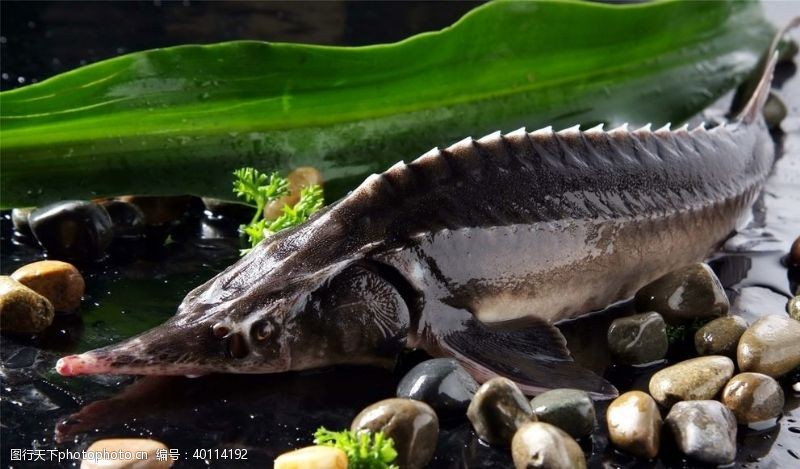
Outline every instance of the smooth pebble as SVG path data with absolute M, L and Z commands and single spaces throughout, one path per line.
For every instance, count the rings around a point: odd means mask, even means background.
M 733 361 L 727 357 L 716 355 L 690 359 L 660 370 L 651 377 L 649 384 L 649 392 L 658 403 L 667 408 L 679 401 L 688 400 L 705 400 L 714 398 L 733 374 L 734 370 Z
M 411 399 L 391 398 L 372 404 L 361 411 L 354 419 L 351 424 L 351 431 L 368 430 L 374 432 L 380 431 L 393 439 L 398 454 L 397 461 L 400 467 L 412 469 L 423 468 L 430 462 L 436 449 L 438 439 L 439 427 L 438 417 L 433 409 L 425 403 Z
M 508 445 L 519 427 L 523 424 L 537 420 L 531 409 L 530 404 L 517 385 L 509 379 L 501 377 L 496 377 L 484 383 L 478 390 L 468 408 L 467 415 L 475 431 L 479 437 L 490 444 L 503 445 Z
M 586 469 L 586 459 L 582 450 L 575 440 L 568 434 L 555 426 L 544 422 L 528 422 L 521 426 L 513 437 L 511 444 L 512 458 L 516 469 Z
M 696 263 L 666 274 L 640 289 L 636 294 L 634 300 L 637 311 L 644 312 L 655 311 L 662 315 L 668 323 L 675 324 L 698 318 L 710 318 L 726 315 L 729 309 L 729 301 L 719 280 L 714 272 L 706 263 Z
M 711 400 L 681 401 L 674 405 L 665 419 L 666 424 L 673 436 L 678 447 L 683 453 L 692 458 L 710 464 L 727 464 L 732 463 L 736 455 L 736 441 L 737 427 L 735 415 L 720 402 Z
M 771 377 L 758 373 L 745 372 L 734 376 L 724 387 L 721 400 L 734 414 L 739 424 L 747 424 L 776 418 L 781 414 L 784 406 L 784 393 L 777 381 Z
M 634 390 L 623 394 L 613 401 L 609 406 L 606 413 L 606 419 L 610 440 L 617 447 L 636 456 L 652 459 L 658 454 L 660 446 L 662 420 L 660 412 L 654 399 L 649 395 L 643 392 Z
M 765 374 L 772 377 L 779 377 L 784 375 L 800 365 L 800 322 L 785 315 L 768 315 L 757 321 L 746 330 L 739 341 L 737 351 L 737 361 L 741 371 L 750 371 Z
M 549 423 L 559 428 L 575 438 L 580 438 L 591 434 L 597 424 L 595 407 L 592 400 L 587 392 L 575 389 L 555 389 L 542 393 L 531 400 L 531 407 L 538 421 Z
M 0 331 L 7 333 L 37 333 L 43 331 L 52 323 L 54 316 L 54 310 L 52 305 L 46 298 L 8 276 L 0 276 Z
M 72 312 L 79 307 L 85 288 L 85 281 L 76 267 L 66 262 L 46 260 L 25 265 L 13 272 L 11 277 L 15 280 L 40 294 L 49 300 L 56 312 Z

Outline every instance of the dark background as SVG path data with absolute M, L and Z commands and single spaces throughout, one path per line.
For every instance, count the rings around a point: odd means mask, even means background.
M 0 8 L 0 91 L 39 81 L 83 65 L 126 53 L 161 47 L 193 43 L 199 44 L 242 39 L 334 45 L 358 45 L 393 42 L 420 32 L 439 29 L 453 23 L 466 12 L 481 2 L 425 2 L 421 1 L 393 2 L 378 1 L 356 2 L 331 1 L 325 2 L 258 2 L 228 1 L 224 2 L 154 1 L 121 2 L 53 1 L 47 2 L 2 0 Z

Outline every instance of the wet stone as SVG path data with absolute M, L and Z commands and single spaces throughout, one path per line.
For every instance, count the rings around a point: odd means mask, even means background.
M 800 236 L 794 240 L 791 246 L 788 256 L 787 261 L 789 265 L 796 266 L 800 266 Z
M 593 402 L 586 391 L 574 389 L 555 389 L 543 393 L 531 400 L 531 407 L 538 421 L 545 422 L 555 426 L 566 432 L 574 438 L 580 438 L 591 434 L 597 424 L 595 409 Z
M 28 237 L 33 237 L 28 218 L 30 213 L 36 208 L 34 207 L 29 207 L 25 208 L 14 208 L 11 213 L 12 224 L 14 228 L 21 236 Z
M 551 469 L 579 469 L 586 468 L 586 460 L 582 450 L 575 440 L 568 434 L 555 426 L 544 422 L 529 422 L 522 425 L 514 435 L 511 444 L 512 457 L 516 469 L 546 468 Z
M 81 299 L 84 293 L 85 283 L 81 274 L 73 265 L 65 262 L 47 260 L 24 265 L 11 274 L 12 278 L 48 299 L 56 312 L 70 312 L 76 310 L 80 305 Z
M 380 401 L 367 407 L 360 412 L 351 423 L 351 431 L 368 430 L 374 432 L 380 431 L 394 440 L 395 448 L 398 454 L 397 463 L 400 467 L 415 469 L 424 467 L 430 462 L 436 449 L 439 429 L 438 417 L 432 408 L 425 403 L 409 399 L 392 398 Z
M 763 108 L 763 113 L 765 121 L 770 129 L 774 129 L 779 127 L 781 122 L 787 117 L 787 110 L 786 106 L 779 96 L 773 92 L 770 92 Z
M 614 320 L 608 330 L 607 337 L 609 348 L 613 356 L 621 363 L 635 365 L 650 363 L 664 358 L 668 348 L 668 343 L 666 331 L 666 325 L 661 315 L 655 312 L 643 313 Z
M 784 315 L 768 315 L 757 321 L 746 330 L 739 341 L 737 352 L 737 359 L 739 367 L 742 371 L 750 371 L 765 374 L 772 377 L 779 377 L 784 375 L 800 365 L 800 322 Z
M 282 454 L 274 462 L 274 469 L 347 469 L 348 465 L 348 459 L 345 453 L 340 449 L 328 446 L 310 446 Z
M 783 391 L 775 379 L 763 374 L 746 372 L 735 376 L 726 384 L 722 394 L 722 401 L 734 414 L 739 424 L 747 424 L 776 418 L 781 414 L 784 406 L 784 396 Z
M 52 204 L 34 210 L 29 217 L 31 229 L 37 240 L 45 250 L 49 258 L 66 260 L 87 261 L 96 260 L 104 257 L 113 237 L 112 221 L 105 209 L 98 205 L 87 201 L 66 201 Z
M 726 315 L 729 309 L 729 302 L 720 281 L 708 265 L 703 263 L 697 263 L 672 272 L 663 276 L 640 289 L 635 296 L 635 303 L 637 311 L 643 312 L 656 311 L 670 324 L 675 324 L 698 318 L 711 318 Z
M 266 205 L 264 209 L 264 217 L 269 220 L 273 220 L 281 216 L 284 205 L 293 206 L 299 201 L 302 189 L 314 185 L 322 185 L 323 181 L 321 173 L 315 167 L 298 167 L 289 173 L 287 177 L 289 189 L 289 194 L 273 201 Z
M 107 211 L 113 223 L 113 234 L 115 238 L 127 239 L 140 237 L 144 235 L 145 225 L 145 217 L 142 211 L 136 205 L 120 200 L 112 200 L 103 201 L 101 204 Z
M 795 320 L 800 321 L 800 296 L 795 296 L 788 302 L 787 307 L 787 311 L 791 318 Z
M 738 316 L 726 316 L 712 320 L 696 331 L 694 338 L 695 348 L 699 355 L 722 355 L 735 358 L 738 342 L 741 336 L 747 328 L 747 322 L 742 318 Z
M 52 323 L 54 316 L 54 310 L 52 305 L 46 298 L 8 276 L 0 276 L 0 330 L 5 333 L 37 333 L 42 331 Z
M 609 405 L 606 415 L 609 437 L 612 443 L 619 448 L 636 456 L 651 459 L 657 456 L 660 446 L 662 419 L 658 407 L 654 399 L 646 393 L 639 391 L 630 391 L 621 395 Z
M 248 223 L 253 217 L 255 213 L 255 208 L 249 205 L 213 198 L 202 198 L 203 203 L 207 212 L 211 214 L 212 217 L 223 218 L 239 224 Z
M 522 424 L 536 420 L 529 403 L 517 385 L 507 378 L 498 377 L 485 382 L 478 390 L 468 408 L 467 415 L 475 431 L 479 437 L 490 444 L 505 445 L 509 444 L 514 434 Z
M 438 358 L 425 361 L 412 368 L 403 378 L 397 386 L 397 397 L 413 399 L 427 403 L 441 416 L 463 415 L 479 386 L 455 359 L 448 358 Z
M 90 445 L 86 452 L 87 456 L 96 456 L 82 460 L 81 469 L 119 469 L 123 468 L 150 469 L 162 469 L 169 468 L 172 464 L 172 459 L 168 458 L 164 461 L 159 461 L 158 455 L 160 451 L 168 451 L 167 446 L 160 442 L 152 439 L 120 438 L 99 440 Z M 142 457 L 140 452 L 144 452 L 147 457 Z M 108 459 L 102 457 L 109 454 Z M 128 454 L 131 458 L 125 458 Z
M 699 461 L 712 464 L 730 464 L 736 456 L 736 435 L 737 431 L 736 420 L 733 413 L 720 402 L 711 400 L 682 401 L 674 405 L 667 416 L 665 421 L 672 434 L 679 449 L 688 456 Z
M 731 359 L 727 357 L 715 355 L 687 360 L 661 370 L 653 375 L 649 383 L 649 392 L 660 405 L 669 408 L 677 402 L 687 400 L 705 400 L 714 398 L 733 374 L 734 365 Z
M 144 216 L 144 222 L 146 226 L 160 226 L 177 224 L 185 218 L 191 216 L 195 210 L 198 203 L 200 203 L 197 198 L 187 195 L 182 195 L 178 196 L 122 196 L 114 199 L 132 204 L 138 208 Z

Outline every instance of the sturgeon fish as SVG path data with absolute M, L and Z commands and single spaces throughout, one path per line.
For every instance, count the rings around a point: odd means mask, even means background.
M 761 114 L 776 60 L 774 56 L 766 65 L 754 93 L 738 118 L 707 130 L 706 126 L 631 130 L 625 125 L 606 132 L 599 126 L 583 131 L 577 126 L 556 133 L 549 127 L 529 133 L 523 129 L 503 135 L 497 132 L 476 140 L 468 138 L 442 150 L 434 149 L 410 163 L 398 163 L 381 174 L 373 174 L 347 196 L 319 212 L 305 224 L 269 237 L 242 259 L 186 296 L 173 319 L 123 343 L 60 359 L 55 367 L 61 375 L 101 374 L 194 375 L 216 372 L 272 373 L 342 364 L 393 366 L 403 347 L 425 349 L 430 355 L 455 357 L 480 383 L 499 374 L 515 381 L 527 395 L 558 387 L 581 388 L 602 399 L 618 394 L 611 384 L 572 361 L 564 339 L 553 324 L 595 311 L 631 297 L 641 286 L 677 268 L 704 259 L 730 235 L 746 216 L 775 159 L 773 143 Z

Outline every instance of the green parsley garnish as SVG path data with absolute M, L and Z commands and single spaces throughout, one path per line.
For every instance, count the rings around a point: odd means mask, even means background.
M 332 446 L 344 451 L 348 459 L 348 469 L 398 469 L 397 465 L 393 464 L 397 456 L 392 438 L 386 436 L 381 432 L 374 433 L 364 430 L 358 432 L 346 431 L 334 432 L 321 427 L 314 434 L 314 443 L 319 445 Z
M 233 184 L 233 190 L 236 195 L 256 207 L 255 215 L 249 224 L 240 226 L 240 230 L 247 235 L 251 248 L 242 250 L 242 256 L 248 252 L 265 238 L 281 230 L 301 224 L 324 205 L 324 195 L 322 189 L 318 184 L 302 188 L 300 192 L 300 200 L 292 207 L 285 205 L 282 209 L 282 213 L 276 220 L 268 220 L 264 218 L 264 210 L 267 204 L 289 194 L 289 182 L 275 171 L 268 176 L 253 168 L 247 167 L 234 170 L 235 180 Z

